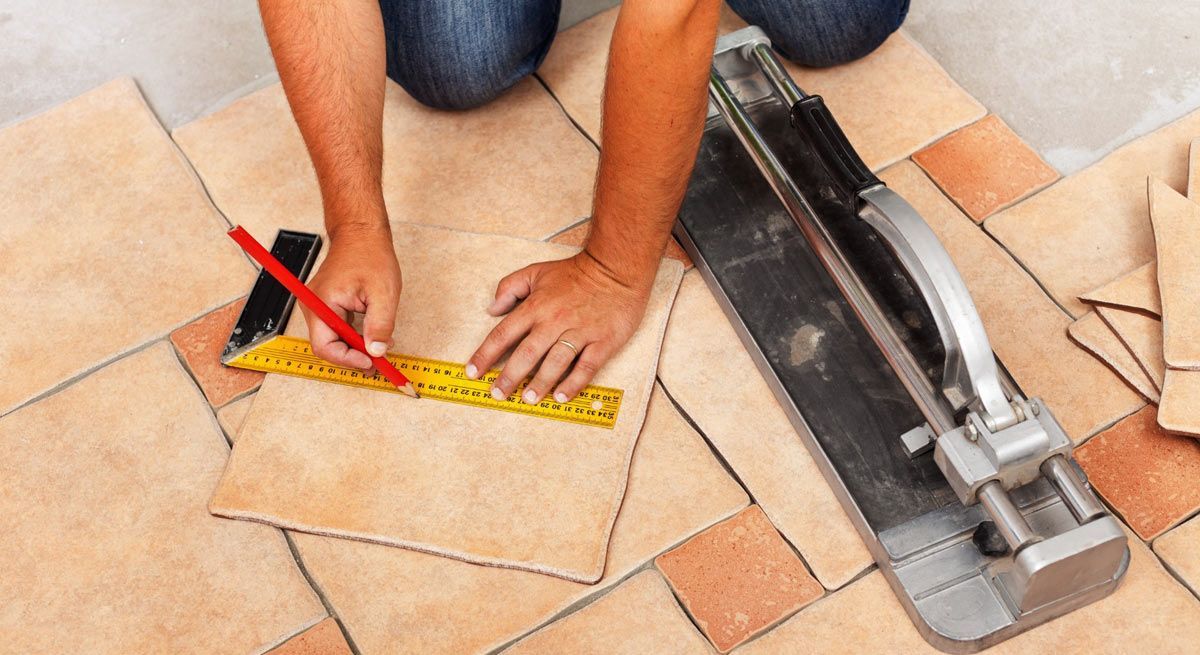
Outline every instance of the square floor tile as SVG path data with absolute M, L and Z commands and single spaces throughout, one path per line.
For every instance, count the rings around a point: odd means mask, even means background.
M 558 244 L 574 246 L 580 248 L 585 244 L 590 228 L 590 221 L 571 228 L 551 238 L 550 242 Z M 663 256 L 683 262 L 686 270 L 692 268 L 693 264 L 684 250 L 674 238 L 670 237 L 667 241 Z
M 488 652 L 526 634 L 576 602 L 615 585 L 654 556 L 700 530 L 741 510 L 748 502 L 747 496 L 709 451 L 702 438 L 693 431 L 660 390 L 655 392 L 632 462 L 628 488 L 613 533 L 603 580 L 591 586 L 535 573 L 477 565 L 403 549 L 299 533 L 293 535 L 306 567 L 363 653 L 395 652 L 458 655 Z
M 1154 541 L 1153 549 L 1173 572 L 1196 593 L 1200 595 L 1200 517 L 1196 517 L 1171 530 Z
M 1169 434 L 1160 428 L 1156 421 L 1156 408 L 1149 406 L 1098 435 L 1076 450 L 1076 458 L 1087 474 L 1092 485 L 1142 539 L 1150 540 L 1200 509 L 1200 441 L 1187 437 Z
M 1048 165 L 997 116 L 992 114 L 977 122 L 952 133 L 931 146 L 914 154 L 913 158 L 956 204 L 978 223 L 996 211 L 1048 185 L 1059 177 L 1057 172 Z
M 6 379 L 0 387 L 0 415 L 74 376 L 165 334 L 187 321 L 244 293 L 253 279 L 253 268 L 223 233 L 224 225 L 186 164 L 143 101 L 131 79 L 114 81 L 31 119 L 0 131 L 0 229 L 0 295 L 21 308 L 8 312 L 0 332 L 0 367 Z
M 215 407 L 221 407 L 234 398 L 261 385 L 264 374 L 259 372 L 223 366 L 220 361 L 220 356 L 245 303 L 243 299 L 212 312 L 171 334 L 170 338 L 210 403 Z
M 6 606 L 0 617 L 5 649 L 15 653 L 157 653 L 192 652 L 200 645 L 231 653 L 260 652 L 320 620 L 327 613 L 295 564 L 281 532 L 265 526 L 211 517 L 204 506 L 229 452 L 202 398 L 166 344 L 160 343 L 105 367 L 57 393 L 0 418 L 0 473 L 5 489 L 0 496 L 0 561 L 5 562 L 0 587 Z
M 657 557 L 656 563 L 684 605 L 704 633 L 720 652 L 726 652 L 822 596 L 823 590 L 756 504 L 735 516 L 708 529 L 677 548 Z
M 335 619 L 329 617 L 301 633 L 289 639 L 284 643 L 270 651 L 267 655 L 351 655 L 351 651 Z

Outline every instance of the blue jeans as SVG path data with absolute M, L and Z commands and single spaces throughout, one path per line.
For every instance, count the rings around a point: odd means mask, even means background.
M 387 45 L 387 73 L 416 99 L 429 106 L 446 109 L 466 109 L 487 103 L 535 71 L 543 60 L 555 36 L 562 0 L 380 0 Z M 732 9 L 750 24 L 761 26 L 784 57 L 805 66 L 824 67 L 852 61 L 870 53 L 900 26 L 907 13 L 909 0 L 727 0 Z

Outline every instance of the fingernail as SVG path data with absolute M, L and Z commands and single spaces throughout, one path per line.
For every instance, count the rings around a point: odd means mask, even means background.
M 537 395 L 534 391 L 530 389 L 526 389 L 523 395 L 523 399 L 525 403 L 532 405 L 537 403 Z
M 387 345 L 383 342 L 377 341 L 372 341 L 367 344 L 367 350 L 368 354 L 374 357 L 380 357 L 386 354 Z
M 468 364 L 465 369 L 466 376 L 470 379 L 474 380 L 478 378 L 478 371 L 477 367 L 473 364 Z
M 565 393 L 559 392 L 554 393 L 554 399 L 559 403 L 567 403 L 568 399 Z
M 502 390 L 497 387 L 492 387 L 491 392 L 492 397 L 496 400 L 505 400 L 506 396 Z

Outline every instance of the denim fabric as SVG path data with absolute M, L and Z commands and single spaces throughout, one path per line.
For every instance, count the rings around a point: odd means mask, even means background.
M 428 106 L 445 109 L 467 109 L 489 102 L 538 68 L 555 37 L 562 0 L 380 0 L 387 45 L 387 74 L 418 100 Z M 901 25 L 907 13 L 909 0 L 728 0 L 729 5 L 748 23 L 762 27 L 783 56 L 806 66 L 830 66 L 851 61 L 870 53 Z

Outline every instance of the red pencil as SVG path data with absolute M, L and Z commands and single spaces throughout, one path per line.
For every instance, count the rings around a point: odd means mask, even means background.
M 305 306 L 312 311 L 344 341 L 352 348 L 368 355 L 380 373 L 403 393 L 414 398 L 419 397 L 410 381 L 384 357 L 371 356 L 367 351 L 364 339 L 344 320 L 274 257 L 241 226 L 236 226 L 227 233 L 240 247 L 299 300 Z

